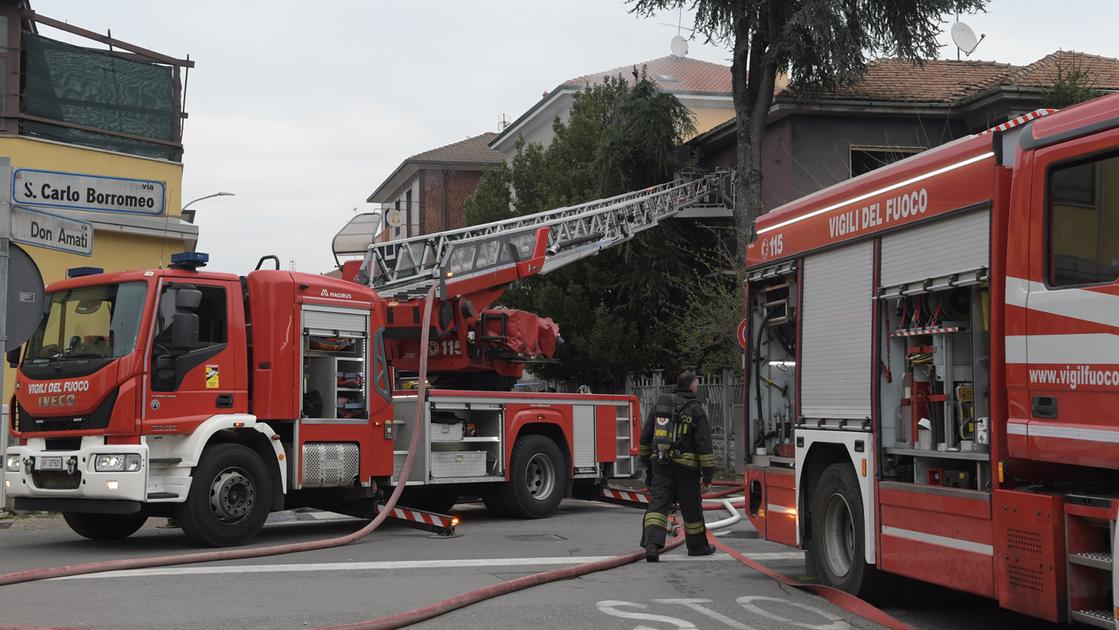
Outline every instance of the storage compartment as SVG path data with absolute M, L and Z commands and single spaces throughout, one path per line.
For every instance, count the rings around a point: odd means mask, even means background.
M 369 420 L 367 388 L 368 340 L 367 334 L 368 315 L 364 312 L 330 308 L 306 307 L 303 312 L 302 374 L 302 418 L 324 419 L 359 422 Z
M 452 423 L 432 421 L 429 435 L 432 442 L 446 442 L 461 441 L 464 436 L 464 421 L 457 421 Z
M 988 281 L 988 213 L 983 211 L 950 218 L 883 238 L 879 303 L 879 330 L 880 366 L 878 370 L 884 479 L 925 486 L 989 491 L 991 482 L 988 430 L 989 396 L 990 299 Z
M 486 475 L 486 451 L 448 451 L 446 452 L 432 452 L 431 457 L 431 477 L 436 478 L 447 478 L 480 477 Z
M 986 284 L 883 299 L 882 368 L 880 386 L 883 417 L 883 443 L 888 447 L 902 447 L 926 451 L 980 453 L 988 449 L 985 428 L 989 400 L 987 311 L 988 295 Z
M 468 478 L 480 481 L 504 481 L 503 440 L 504 406 L 497 402 L 484 402 L 474 398 L 462 398 L 450 396 L 433 396 L 428 399 L 425 417 L 420 427 L 419 443 L 423 445 L 416 454 L 408 484 L 451 483 L 460 478 Z M 414 427 L 416 401 L 415 396 L 394 396 L 394 482 L 398 479 Z
M 792 457 L 796 399 L 798 382 L 796 360 L 798 304 L 798 295 L 795 266 L 787 265 L 778 271 L 763 270 L 751 273 L 749 289 L 751 326 L 745 333 L 749 338 L 746 374 L 748 378 L 746 406 L 748 435 L 746 449 L 751 455 L 751 461 L 764 462 L 758 457 L 781 458 Z

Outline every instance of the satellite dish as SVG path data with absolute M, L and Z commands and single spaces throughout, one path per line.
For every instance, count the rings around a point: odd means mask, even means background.
M 677 35 L 672 38 L 670 46 L 672 54 L 677 57 L 685 57 L 688 52 L 688 43 L 686 39 L 679 35 Z
M 389 210 L 385 216 L 385 220 L 388 225 L 393 228 L 398 227 L 403 224 L 403 212 L 398 209 L 394 208 Z
M 985 34 L 977 38 L 973 30 L 966 24 L 962 22 L 955 22 L 951 27 L 950 32 L 952 40 L 959 50 L 969 55 L 974 51 Z

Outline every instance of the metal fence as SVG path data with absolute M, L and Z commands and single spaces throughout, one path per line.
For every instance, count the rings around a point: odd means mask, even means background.
M 713 450 L 720 467 L 725 471 L 734 471 L 738 469 L 735 444 L 736 428 L 743 423 L 743 384 L 741 374 L 731 370 L 724 370 L 721 374 L 699 375 L 697 397 L 703 406 L 711 424 Z M 674 379 L 661 371 L 653 371 L 649 376 L 628 374 L 626 382 L 626 393 L 639 397 L 643 415 L 653 405 L 658 394 L 670 392 L 674 390 Z

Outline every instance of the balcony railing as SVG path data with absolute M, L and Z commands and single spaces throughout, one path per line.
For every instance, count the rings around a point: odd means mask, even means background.
M 0 128 L 2 134 L 28 136 L 142 156 L 178 161 L 182 158 L 183 82 L 194 61 L 177 59 L 17 7 L 0 7 L 0 62 L 2 66 Z M 86 48 L 51 39 L 38 33 L 38 25 L 48 26 L 108 46 L 108 50 Z

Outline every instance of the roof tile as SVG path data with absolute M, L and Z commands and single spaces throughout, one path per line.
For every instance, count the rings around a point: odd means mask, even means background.
M 580 88 L 587 84 L 593 85 L 601 82 L 608 77 L 621 75 L 632 85 L 634 69 L 641 70 L 644 66 L 648 75 L 662 91 L 670 93 L 705 93 L 730 94 L 732 81 L 730 67 L 718 64 L 685 57 L 677 57 L 671 55 L 574 78 L 567 81 L 562 85 Z
M 1089 75 L 1091 87 L 1109 90 L 1119 89 L 1119 59 L 1111 58 L 1074 51 L 1060 50 L 1045 56 L 1041 59 L 1018 70 L 1010 78 L 1011 84 L 1026 87 L 1050 87 L 1055 81 L 1060 67 L 1081 69 Z
M 1026 66 L 984 61 L 928 60 L 922 64 L 891 58 L 871 61 L 862 77 L 851 83 L 826 92 L 797 91 L 795 84 L 788 88 L 783 97 L 819 100 L 842 100 L 952 104 L 1002 86 L 1045 88 L 1053 84 L 1059 67 L 1063 64 L 1073 64 L 1085 70 L 1090 76 L 1094 87 L 1101 89 L 1119 89 L 1119 59 L 1105 57 L 1070 51 L 1058 51 Z
M 499 163 L 505 160 L 505 155 L 490 148 L 487 144 L 498 134 L 491 132 L 486 133 L 417 154 L 408 158 L 403 162 L 437 162 L 460 163 Z

